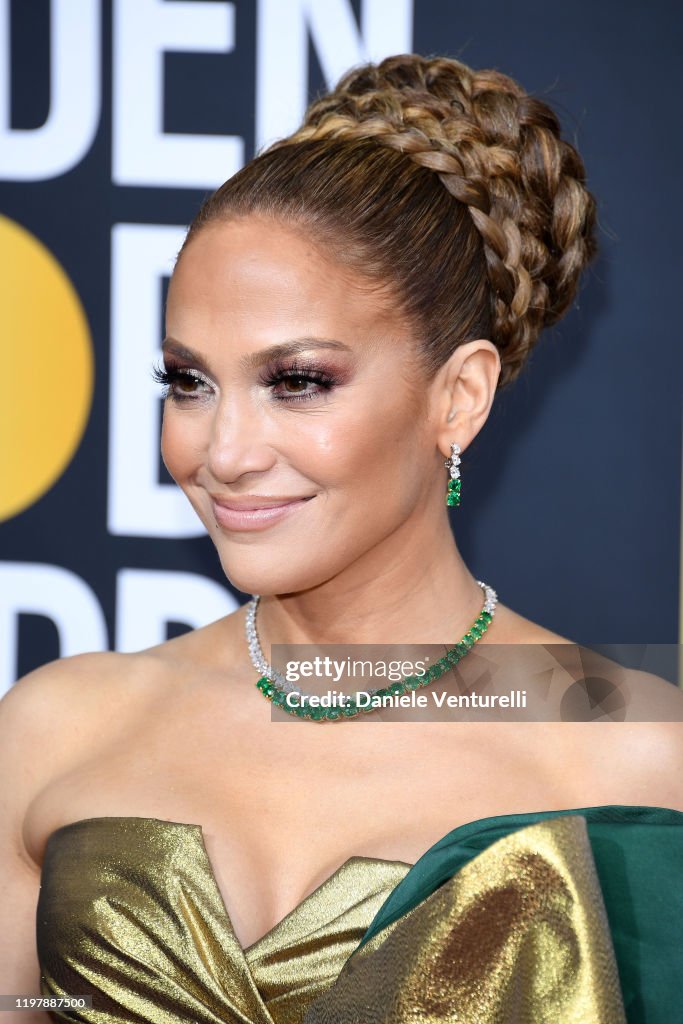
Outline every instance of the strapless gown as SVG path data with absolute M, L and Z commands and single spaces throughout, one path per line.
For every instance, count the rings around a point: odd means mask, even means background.
M 93 1008 L 50 1012 L 51 1019 L 112 1024 L 451 1024 L 683 1024 L 683 812 L 663 808 L 614 805 L 490 817 L 453 829 L 414 863 L 352 856 L 259 941 L 243 950 L 237 941 L 214 875 L 200 825 L 139 817 L 95 817 L 72 822 L 52 832 L 46 847 L 36 921 L 42 995 L 93 995 Z

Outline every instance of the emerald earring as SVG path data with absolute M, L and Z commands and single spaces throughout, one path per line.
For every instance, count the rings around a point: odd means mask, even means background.
M 460 505 L 460 500 L 461 483 L 459 466 L 460 462 L 459 454 L 461 449 L 457 442 L 451 443 L 451 456 L 444 462 L 449 471 L 449 478 L 446 497 L 446 505 L 451 507 Z

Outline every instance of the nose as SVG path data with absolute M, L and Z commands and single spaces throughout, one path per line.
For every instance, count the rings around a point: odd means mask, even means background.
M 225 394 L 217 404 L 211 427 L 207 456 L 207 467 L 215 480 L 227 483 L 234 481 L 248 473 L 268 471 L 275 463 L 275 454 L 267 439 L 267 422 L 261 411 L 244 395 L 238 395 L 234 392 L 230 395 Z

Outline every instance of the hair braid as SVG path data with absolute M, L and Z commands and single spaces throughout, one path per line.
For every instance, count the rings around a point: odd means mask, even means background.
M 493 70 L 474 71 L 456 60 L 404 54 L 348 71 L 333 90 L 310 104 L 300 130 L 268 147 L 265 152 L 303 141 L 326 138 L 344 140 L 369 139 L 408 156 L 413 162 L 434 172 L 451 195 L 466 207 L 483 243 L 493 301 L 494 341 L 506 354 L 502 385 L 517 374 L 542 328 L 559 320 L 574 297 L 579 272 L 594 254 L 595 201 L 585 187 L 585 172 L 579 155 L 571 144 L 561 139 L 558 119 L 548 105 L 528 95 L 513 79 Z
M 493 70 L 476 71 L 450 58 L 402 54 L 349 70 L 332 91 L 313 101 L 299 130 L 265 148 L 206 200 L 189 229 L 185 244 L 209 221 L 259 213 L 301 228 L 329 255 L 392 292 L 391 309 L 400 308 L 418 339 L 428 373 L 436 372 L 461 343 L 478 338 L 490 338 L 502 355 L 498 389 L 515 380 L 544 326 L 558 320 L 571 304 L 583 268 L 594 254 L 595 201 L 585 186 L 585 169 L 574 147 L 560 137 L 559 121 L 548 105 L 530 96 L 511 78 Z

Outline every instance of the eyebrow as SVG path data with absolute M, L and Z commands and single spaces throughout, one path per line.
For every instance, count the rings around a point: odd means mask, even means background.
M 321 348 L 352 352 L 351 347 L 342 342 L 334 339 L 312 337 L 302 337 L 283 342 L 244 356 L 240 360 L 240 367 L 245 370 L 256 369 L 276 358 L 281 358 L 295 355 L 312 348 Z M 200 354 L 187 347 L 172 337 L 166 337 L 162 344 L 162 351 L 196 363 L 200 369 L 208 373 L 208 365 Z

